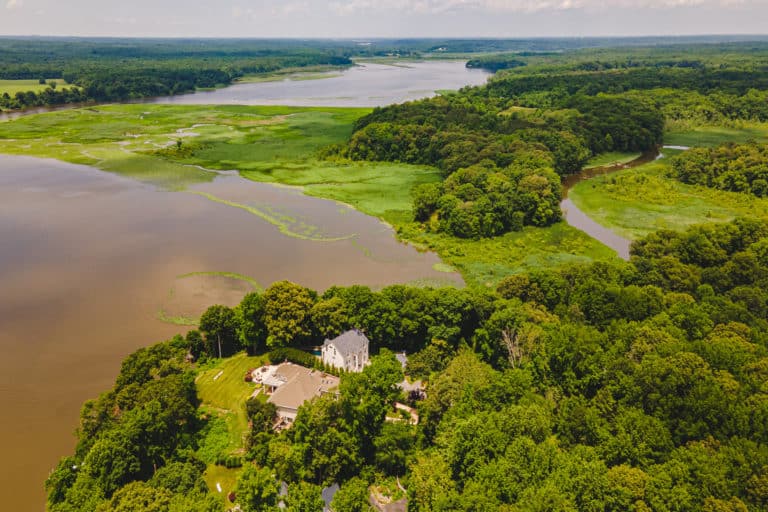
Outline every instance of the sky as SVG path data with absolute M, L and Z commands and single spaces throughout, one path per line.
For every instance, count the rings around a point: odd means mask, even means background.
M 505 38 L 550 37 L 728 34 L 768 34 L 768 0 L 329 0 L 0 0 L 0 35 L 134 36 L 139 37 L 303 37 L 344 38 L 405 37 L 501 37 Z

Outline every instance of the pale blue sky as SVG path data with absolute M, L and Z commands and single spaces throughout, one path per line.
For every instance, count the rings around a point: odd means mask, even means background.
M 0 0 L 0 35 L 158 36 L 241 37 L 505 37 L 622 35 L 768 34 L 768 0 L 330 0 L 215 0 Z

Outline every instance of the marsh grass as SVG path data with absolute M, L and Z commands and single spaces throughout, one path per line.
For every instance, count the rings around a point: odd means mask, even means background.
M 728 142 L 743 143 L 749 140 L 754 140 L 758 142 L 768 142 L 768 123 L 740 122 L 738 126 L 733 127 L 713 126 L 687 126 L 673 127 L 664 135 L 664 144 L 693 147 L 702 146 L 714 146 Z
M 642 166 L 591 179 L 577 184 L 569 193 L 569 198 L 583 211 L 598 223 L 627 238 L 637 239 L 659 229 L 682 230 L 694 224 L 705 222 L 726 222 L 737 216 L 746 216 L 768 218 L 768 199 L 761 199 L 751 195 L 717 190 L 701 186 L 692 186 L 681 183 L 670 176 L 669 160 L 665 158 Z M 665 154 L 673 152 L 664 149 Z
M 546 228 L 525 227 L 521 232 L 512 232 L 498 237 L 476 240 L 460 239 L 442 234 L 421 232 L 418 226 L 414 224 L 400 227 L 399 234 L 405 239 L 416 243 L 427 249 L 437 252 L 445 263 L 454 267 L 460 271 L 469 286 L 495 287 L 505 276 L 543 267 L 560 267 L 568 264 L 601 261 L 620 262 L 615 252 L 578 230 L 561 222 Z
M 239 203 L 232 201 L 223 199 L 209 193 L 201 191 L 187 191 L 191 194 L 199 195 L 213 202 L 240 209 L 258 217 L 278 228 L 281 234 L 290 237 L 304 240 L 320 242 L 334 242 L 351 239 L 358 235 L 352 234 L 340 237 L 324 237 L 316 233 L 317 229 L 315 226 L 310 226 L 303 223 L 297 223 L 296 226 L 304 229 L 300 231 L 294 230 L 292 226 L 294 224 L 281 215 L 276 215 L 267 209 L 260 209 L 256 207 Z

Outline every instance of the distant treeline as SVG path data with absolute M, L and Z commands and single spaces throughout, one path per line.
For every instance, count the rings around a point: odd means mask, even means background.
M 301 68 L 320 65 L 349 66 L 352 62 L 344 49 L 328 49 L 274 44 L 262 45 L 256 42 L 175 40 L 167 41 L 143 40 L 16 40 L 0 39 L 0 79 L 64 79 L 71 87 L 45 90 L 39 93 L 27 92 L 0 96 L 0 108 L 12 109 L 90 101 L 121 101 L 130 99 L 177 94 L 229 84 L 243 75 L 266 73 L 288 68 Z

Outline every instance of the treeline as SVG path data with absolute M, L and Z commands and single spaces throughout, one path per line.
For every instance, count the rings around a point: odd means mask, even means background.
M 497 290 L 417 289 L 394 285 L 376 293 L 364 287 L 331 288 L 322 295 L 290 283 L 277 283 L 261 294 L 250 294 L 234 312 L 233 339 L 254 350 L 307 343 L 354 326 L 364 329 L 378 355 L 363 373 L 343 375 L 338 395 L 328 394 L 301 406 L 293 428 L 276 435 L 271 429 L 275 408 L 251 398 L 246 405 L 251 424 L 235 499 L 245 511 L 277 509 L 279 482 L 288 482 L 288 510 L 317 511 L 320 488 L 334 482 L 342 485 L 332 504 L 334 512 L 367 510 L 370 484 L 396 478 L 407 490 L 409 510 L 434 512 L 454 510 L 693 511 L 759 511 L 768 506 L 768 391 L 768 225 L 739 218 L 728 224 L 697 226 L 683 233 L 661 231 L 633 244 L 630 263 L 619 266 L 600 263 L 514 275 L 502 281 Z M 98 502 L 120 510 L 173 510 L 180 497 L 168 487 L 187 488 L 198 500 L 186 510 L 209 510 L 193 453 L 196 440 L 192 371 L 182 355 L 202 343 L 208 357 L 216 357 L 220 332 L 200 324 L 204 332 L 136 352 L 125 361 L 114 390 L 84 407 L 76 456 L 64 459 L 48 480 L 50 510 L 95 510 Z M 427 393 L 403 396 L 396 386 L 402 377 L 400 365 L 386 347 L 409 349 L 407 375 L 427 381 Z M 408 401 L 418 409 L 419 425 L 386 420 L 393 400 Z
M 229 84 L 243 75 L 266 73 L 288 68 L 300 68 L 319 65 L 352 66 L 348 50 L 342 47 L 282 43 L 277 41 L 265 42 L 244 40 L 218 41 L 172 40 L 112 40 L 4 39 L 0 45 L 0 79 L 63 79 L 73 87 L 60 90 L 47 89 L 41 93 L 27 92 L 0 97 L 0 108 L 13 109 L 89 101 L 122 101 L 130 99 L 177 94 Z
M 528 65 L 527 63 L 519 58 L 525 55 L 517 54 L 502 54 L 498 55 L 486 56 L 468 60 L 466 64 L 466 68 L 483 69 L 493 72 L 506 69 L 512 69 Z
M 674 158 L 671 163 L 673 176 L 684 183 L 700 185 L 729 191 L 749 193 L 758 197 L 768 196 L 768 146 L 756 143 L 740 144 L 729 143 L 713 148 L 694 148 Z

